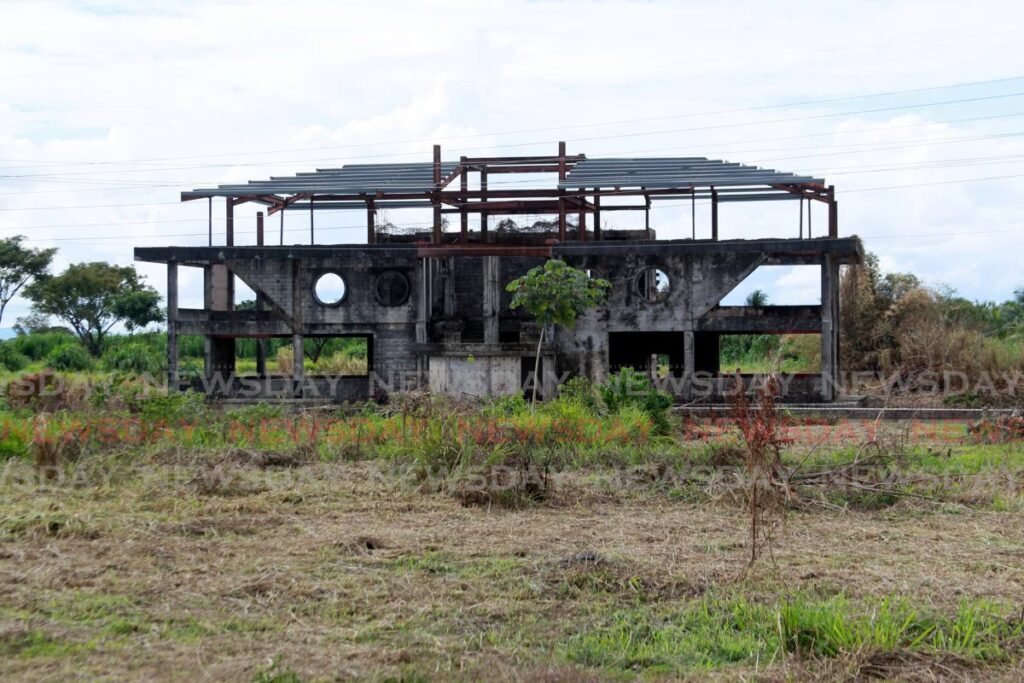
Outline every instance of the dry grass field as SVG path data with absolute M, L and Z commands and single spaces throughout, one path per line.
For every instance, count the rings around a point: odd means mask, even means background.
M 769 552 L 750 567 L 746 510 L 725 490 L 667 479 L 651 469 L 633 469 L 627 478 L 608 467 L 576 467 L 552 478 L 545 500 L 514 507 L 468 505 L 400 460 L 326 460 L 317 456 L 223 449 L 193 450 L 177 447 L 81 456 L 62 483 L 38 484 L 27 462 L 8 461 L 0 501 L 0 677 L 6 680 L 239 680 L 243 681 L 500 679 L 565 681 L 674 678 L 740 680 L 858 679 L 943 680 L 1022 680 L 1024 567 L 1024 522 L 1020 507 L 1024 448 L 1014 444 L 925 450 L 917 464 L 933 478 L 928 495 L 881 499 L 833 496 L 787 511 Z M 965 483 L 985 473 L 997 475 L 980 488 Z

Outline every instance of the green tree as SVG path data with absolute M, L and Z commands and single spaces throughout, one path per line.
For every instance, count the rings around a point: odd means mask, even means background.
M 101 262 L 72 264 L 60 275 L 39 277 L 25 289 L 25 294 L 33 303 L 33 307 L 37 312 L 59 318 L 68 324 L 93 356 L 100 357 L 104 337 L 115 324 L 122 323 L 129 333 L 161 319 L 160 296 L 154 289 L 143 282 L 132 266 L 117 266 Z
M 768 295 L 762 290 L 756 289 L 751 291 L 746 298 L 746 306 L 751 307 L 765 307 L 768 303 Z
M 585 311 L 604 302 L 611 284 L 607 280 L 590 277 L 586 272 L 574 268 L 559 259 L 551 259 L 542 266 L 538 266 L 508 284 L 507 291 L 514 294 L 509 308 L 515 309 L 522 307 L 535 318 L 540 330 L 535 361 L 532 401 L 535 405 L 539 376 L 539 362 L 546 326 L 555 324 L 570 328 L 574 326 L 578 316 Z
M 45 275 L 57 250 L 53 248 L 45 249 L 34 249 L 23 246 L 24 237 L 19 235 L 0 239 L 0 322 L 7 305 L 30 280 Z

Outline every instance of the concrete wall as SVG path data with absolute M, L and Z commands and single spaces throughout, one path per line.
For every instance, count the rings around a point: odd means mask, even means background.
M 385 393 L 427 386 L 438 392 L 478 395 L 511 393 L 521 388 L 523 358 L 532 358 L 540 332 L 525 311 L 511 310 L 506 284 L 545 260 L 537 256 L 501 255 L 497 247 L 490 255 L 422 256 L 415 244 L 288 247 L 200 247 L 136 249 L 136 259 L 205 267 L 206 303 L 203 310 L 168 310 L 175 333 L 200 333 L 208 337 L 207 377 L 232 375 L 235 337 L 289 336 L 299 349 L 307 336 L 369 336 L 371 382 L 345 389 L 344 395 Z M 858 261 L 863 253 L 857 238 L 807 240 L 584 242 L 566 242 L 549 247 L 551 255 L 612 282 L 607 303 L 582 315 L 573 329 L 555 329 L 544 349 L 548 373 L 582 375 L 600 382 L 620 365 L 645 366 L 652 354 L 669 356 L 673 374 L 691 378 L 697 370 L 717 371 L 717 334 L 821 331 L 823 372 L 835 374 L 838 364 L 838 265 Z M 809 307 L 720 307 L 720 301 L 759 265 L 819 265 L 822 273 L 822 306 Z M 231 311 L 229 275 L 238 276 L 265 301 L 264 311 Z M 345 280 L 347 294 L 338 304 L 326 305 L 313 294 L 318 276 L 335 272 Z M 671 284 L 665 296 L 650 301 L 640 276 L 655 268 L 666 273 Z M 382 301 L 377 288 L 383 277 L 408 284 L 408 296 L 399 301 Z M 303 376 L 300 362 L 289 386 L 296 398 L 314 390 Z M 833 397 L 826 385 L 802 383 L 827 400 Z M 289 392 L 286 379 L 266 390 Z M 689 391 L 685 382 L 678 393 L 685 399 Z
M 429 360 L 429 384 L 431 391 L 448 395 L 489 396 L 497 396 L 514 394 L 520 390 L 522 360 L 520 356 L 493 356 L 477 358 L 468 358 L 433 356 Z

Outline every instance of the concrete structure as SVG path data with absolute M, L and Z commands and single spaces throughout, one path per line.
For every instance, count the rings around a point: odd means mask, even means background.
M 282 397 L 357 400 L 413 388 L 477 395 L 513 393 L 531 381 L 539 330 L 524 312 L 510 310 L 506 283 L 549 258 L 558 258 L 612 282 L 607 304 L 583 315 L 574 330 L 552 329 L 542 349 L 543 375 L 550 379 L 579 375 L 599 380 L 625 365 L 663 375 L 664 385 L 681 399 L 719 398 L 735 377 L 719 368 L 719 338 L 723 334 L 820 333 L 822 372 L 789 380 L 787 399 L 834 400 L 838 375 L 839 267 L 862 259 L 859 239 L 838 237 L 835 192 L 821 180 L 721 162 L 692 159 L 605 160 L 566 155 L 562 145 L 558 156 L 474 159 L 443 163 L 436 147 L 434 163 L 362 166 L 185 193 L 182 199 L 226 198 L 227 245 L 209 246 L 136 248 L 136 259 L 168 264 L 168 364 L 172 387 L 199 384 L 211 395 L 256 398 Z M 811 265 L 821 269 L 821 306 L 723 306 L 720 301 L 759 265 Z M 711 199 L 711 235 L 698 240 L 695 217 L 691 240 L 658 240 L 647 219 L 643 231 L 611 231 L 601 224 L 601 211 L 648 211 L 654 199 Z M 792 198 L 802 203 L 798 237 L 745 240 L 718 240 L 718 203 L 729 201 L 769 201 Z M 233 246 L 234 206 L 246 200 L 262 203 L 271 211 L 309 211 L 311 245 L 264 245 L 262 213 L 257 219 L 257 246 Z M 365 337 L 369 356 L 367 376 L 305 376 L 301 354 L 306 339 L 326 336 Z M 293 373 L 268 372 L 265 350 L 257 344 L 257 373 L 246 377 L 235 374 L 235 339 L 289 337 L 294 345 Z M 358 208 L 367 210 L 367 244 L 324 245 L 315 243 L 315 211 Z M 392 225 L 376 226 L 376 211 L 386 207 L 430 209 L 433 229 L 419 234 L 397 234 Z M 176 341 L 181 334 L 202 334 L 206 340 L 205 372 L 201 378 L 181 378 Z M 203 309 L 179 307 L 178 266 L 202 267 L 205 285 Z M 489 174 L 558 172 L 557 188 L 488 185 Z M 803 201 L 826 203 L 829 217 L 826 237 L 804 236 Z M 536 223 L 524 232 L 503 221 L 493 230 L 491 218 L 525 214 L 556 214 L 557 220 Z M 233 310 L 235 277 L 257 293 L 256 310 Z M 321 278 L 342 278 L 344 290 L 336 302 L 316 295 Z M 460 215 L 459 233 L 445 231 L 445 213 Z M 480 214 L 479 230 L 469 230 L 468 215 Z M 468 181 L 471 172 L 479 175 L 475 190 Z M 623 199 L 640 198 L 642 203 L 622 204 Z M 459 178 L 459 190 L 445 188 Z

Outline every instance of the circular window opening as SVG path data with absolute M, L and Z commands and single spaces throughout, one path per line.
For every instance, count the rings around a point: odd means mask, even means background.
M 643 271 L 637 278 L 637 287 L 640 294 L 647 302 L 660 302 L 666 299 L 670 290 L 670 281 L 668 275 L 661 269 L 650 268 Z
M 398 271 L 386 271 L 378 276 L 375 287 L 376 297 L 380 304 L 386 306 L 399 306 L 406 302 L 410 293 L 410 286 L 408 278 L 402 273 Z
M 314 285 L 314 296 L 321 305 L 332 306 L 340 304 L 346 295 L 347 288 L 344 280 L 339 274 L 332 272 L 327 272 L 319 276 Z

